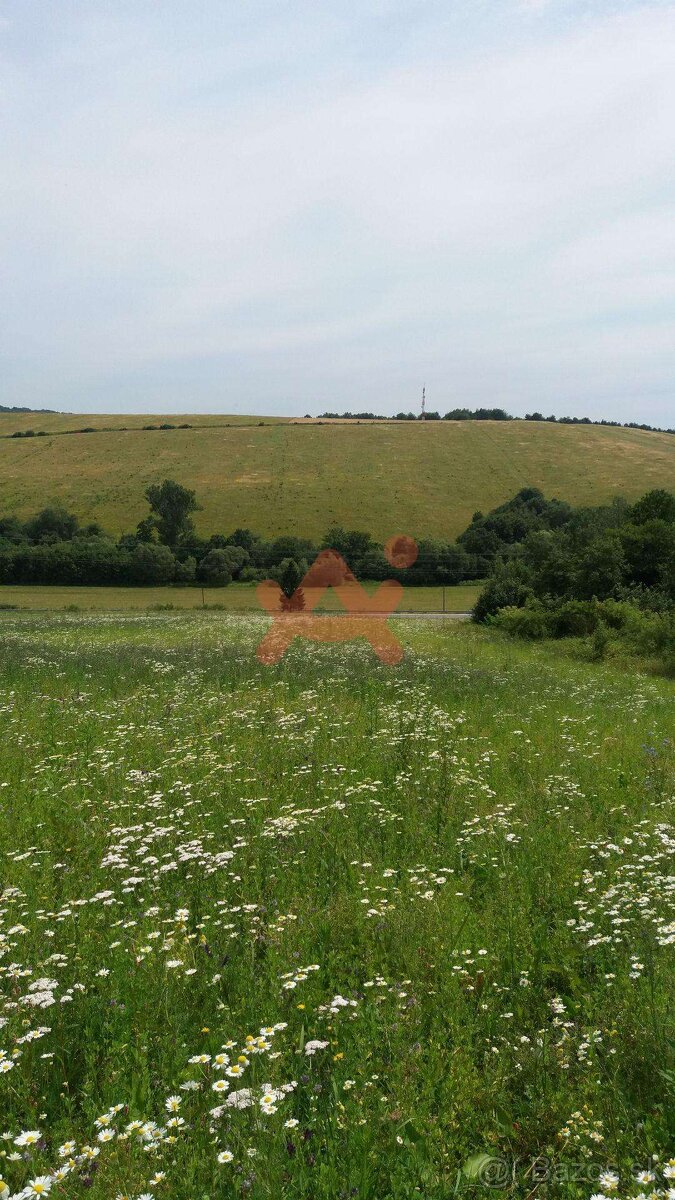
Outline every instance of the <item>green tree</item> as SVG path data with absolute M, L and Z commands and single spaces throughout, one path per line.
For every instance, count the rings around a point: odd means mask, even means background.
M 155 522 L 153 516 L 149 515 L 138 523 L 135 535 L 130 534 L 121 536 L 120 545 L 126 539 L 135 538 L 136 541 L 147 543 L 151 543 L 155 541 Z
M 564 531 L 538 530 L 528 536 L 522 546 L 522 556 L 529 569 L 533 572 L 533 587 L 537 595 L 564 596 L 570 594 L 573 589 L 574 567 L 569 539 Z
M 622 531 L 622 543 L 627 562 L 631 582 L 641 583 L 648 587 L 658 587 L 662 580 L 665 566 L 675 551 L 675 524 L 671 524 L 662 519 L 651 519 L 638 524 L 631 524 Z
M 626 564 L 622 547 L 617 537 L 610 533 L 592 541 L 576 563 L 574 595 L 582 599 L 605 599 L 615 594 L 623 582 Z
M 234 546 L 240 546 L 250 553 L 257 539 L 256 535 L 249 530 L 244 528 L 237 528 L 227 539 L 228 543 Z
M 67 541 L 71 540 L 78 531 L 79 525 L 77 517 L 58 505 L 53 505 L 45 508 L 34 517 L 26 522 L 24 529 L 29 540 L 36 543 L 43 543 Z
M 206 585 L 212 587 L 225 587 L 232 581 L 232 564 L 226 550 L 217 548 L 208 552 L 199 564 L 198 573 L 200 580 Z
M 170 583 L 174 578 L 176 562 L 173 555 L 167 546 L 139 543 L 130 555 L 130 583 L 142 586 L 158 586 Z
M 175 567 L 174 582 L 181 584 L 186 584 L 194 582 L 196 575 L 196 562 L 195 558 L 191 556 L 187 556 L 181 561 L 176 561 Z
M 18 544 L 26 540 L 24 527 L 16 517 L 12 516 L 0 518 L 0 542 L 4 541 L 11 544 Z
M 194 491 L 186 488 L 174 481 L 166 479 L 160 484 L 153 484 L 146 489 L 145 496 L 150 506 L 155 526 L 160 540 L 163 544 L 172 548 L 176 546 L 180 540 L 193 534 L 194 528 L 190 514 L 199 509 Z
M 227 544 L 223 549 L 230 565 L 230 571 L 233 579 L 238 579 L 243 568 L 249 564 L 250 558 L 248 551 L 243 546 Z
M 298 563 L 293 559 L 288 559 L 281 563 L 278 577 L 281 588 L 285 596 L 290 599 L 298 587 L 302 579 L 302 574 Z
M 641 497 L 631 509 L 630 518 L 634 524 L 642 524 L 654 520 L 660 520 L 671 524 L 675 523 L 675 494 L 662 489 L 654 489 Z

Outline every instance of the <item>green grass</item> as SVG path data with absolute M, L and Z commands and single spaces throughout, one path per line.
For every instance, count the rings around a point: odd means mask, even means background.
M 265 620 L 212 613 L 0 614 L 0 1046 L 11 1069 L 0 1070 L 0 1172 L 12 1194 L 59 1164 L 59 1147 L 73 1139 L 71 1174 L 51 1195 L 108 1200 L 123 1196 L 391 1200 L 498 1194 L 591 1196 L 602 1168 L 618 1167 L 621 1197 L 653 1190 L 631 1182 L 631 1168 L 666 1159 L 675 1146 L 673 808 L 672 684 L 559 655 L 549 646 L 523 647 L 462 623 L 398 622 L 408 653 L 399 668 L 382 667 L 366 646 L 294 646 L 275 669 L 261 666 L 254 654 Z M 565 1186 L 549 1189 L 532 1178 L 544 1158 Z M 246 1058 L 241 1082 L 228 1075 L 216 1055 Z M 226 1096 L 248 1087 L 253 1107 L 227 1107 Z M 16 1150 L 23 1131 L 40 1131 L 38 1146 Z M 277 1025 L 253 1054 L 245 1038 Z M 182 1126 L 167 1126 L 174 1095 Z M 270 1084 L 273 1112 L 258 1103 Z
M 27 426 L 51 431 L 49 436 L 30 439 L 0 438 L 0 514 L 15 513 L 24 518 L 49 501 L 60 501 L 87 522 L 95 520 L 115 534 L 131 529 L 148 510 L 142 495 L 149 483 L 171 477 L 194 489 L 203 508 L 196 525 L 204 534 L 247 526 L 265 536 L 292 533 L 319 538 L 333 521 L 369 532 L 381 541 L 399 533 L 452 539 L 465 527 L 476 509 L 487 511 L 529 484 L 574 503 L 599 504 L 620 493 L 633 499 L 653 487 L 670 487 L 675 473 L 675 436 L 633 430 L 520 422 L 339 423 L 285 422 L 268 419 L 188 416 L 194 429 L 143 432 L 141 423 L 160 423 L 163 417 L 43 416 L 0 415 L 0 435 Z M 90 424 L 106 431 L 68 436 L 62 430 Z
M 142 588 L 0 585 L 0 606 L 51 610 L 74 606 L 81 609 L 110 611 L 133 609 L 145 610 L 168 605 L 176 609 L 191 609 L 217 605 L 228 611 L 261 611 L 254 584 L 234 583 L 224 588 L 182 588 L 162 587 Z M 405 588 L 399 611 L 442 611 L 455 612 L 465 612 L 472 609 L 480 589 L 479 584 L 466 584 L 453 587 L 430 586 Z M 339 602 L 332 591 L 318 599 L 310 589 L 306 596 L 307 608 L 318 611 L 339 610 Z M 378 585 L 366 583 L 366 589 L 372 592 Z

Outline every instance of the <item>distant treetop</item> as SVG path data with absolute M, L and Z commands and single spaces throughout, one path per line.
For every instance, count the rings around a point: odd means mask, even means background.
M 58 410 L 42 409 L 34 409 L 24 406 L 7 406 L 0 404 L 0 413 L 43 413 L 56 414 Z
M 569 416 L 557 417 L 553 415 L 545 416 L 537 411 L 527 414 L 523 417 L 514 417 L 501 408 L 455 408 L 446 413 L 442 418 L 438 412 L 428 412 L 423 415 L 410 412 L 399 412 L 393 416 L 389 416 L 367 412 L 327 412 L 319 414 L 318 420 L 327 419 L 377 421 L 420 421 L 424 420 L 471 421 L 533 421 L 549 423 L 593 425 L 599 426 L 636 429 L 653 432 L 675 434 L 675 429 L 655 427 L 645 423 L 616 421 L 604 419 L 594 420 L 588 417 L 573 417 Z

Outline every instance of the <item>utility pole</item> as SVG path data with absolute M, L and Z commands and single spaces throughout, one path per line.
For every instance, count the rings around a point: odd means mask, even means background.
M 423 422 L 425 419 L 425 390 L 426 392 L 425 386 L 423 386 L 422 393 L 422 401 L 421 416 L 420 418 Z

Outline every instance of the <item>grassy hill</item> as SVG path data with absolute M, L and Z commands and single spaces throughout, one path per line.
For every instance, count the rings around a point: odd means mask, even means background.
M 267 536 L 285 533 L 318 536 L 334 521 L 385 538 L 394 533 L 453 537 L 467 525 L 475 509 L 488 510 L 528 484 L 571 502 L 598 504 L 620 493 L 632 499 L 653 487 L 675 487 L 675 436 L 627 429 L 518 422 L 324 423 L 252 417 L 2 414 L 0 418 L 0 514 L 15 513 L 23 518 L 50 501 L 59 500 L 85 520 L 96 520 L 113 533 L 132 528 L 147 511 L 142 493 L 149 483 L 169 477 L 195 489 L 203 508 L 196 520 L 204 534 L 245 525 Z M 142 430 L 142 425 L 190 422 L 190 429 Z M 7 435 L 31 428 L 46 436 L 13 439 Z M 92 425 L 98 433 L 67 432 Z

